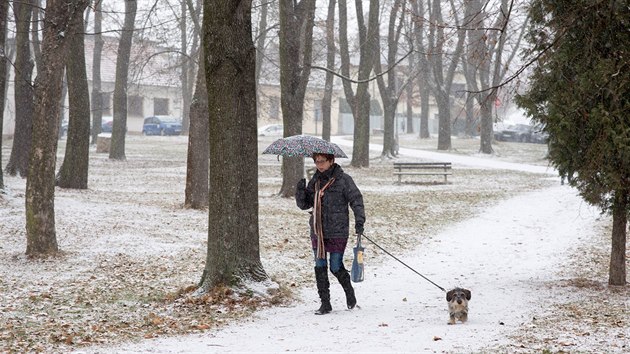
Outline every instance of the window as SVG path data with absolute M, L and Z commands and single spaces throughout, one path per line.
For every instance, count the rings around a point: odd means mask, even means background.
M 169 99 L 167 98 L 154 98 L 154 115 L 168 115 L 169 113 Z
M 129 95 L 128 98 L 128 113 L 129 115 L 138 116 L 143 116 L 143 99 L 141 96 L 133 95 Z

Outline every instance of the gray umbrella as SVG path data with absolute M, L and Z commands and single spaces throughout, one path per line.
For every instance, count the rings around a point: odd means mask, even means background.
M 347 155 L 340 149 L 338 145 L 327 141 L 317 137 L 306 135 L 297 135 L 279 139 L 268 146 L 263 152 L 263 154 L 272 154 L 287 157 L 299 156 L 310 157 L 316 153 L 333 155 L 339 158 L 347 158 Z

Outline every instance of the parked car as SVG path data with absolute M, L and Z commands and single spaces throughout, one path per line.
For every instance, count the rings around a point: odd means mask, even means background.
M 534 130 L 530 138 L 530 142 L 534 143 L 545 144 L 547 143 L 549 137 L 548 133 L 541 130 Z
M 110 133 L 112 132 L 113 124 L 113 118 L 109 119 L 106 119 L 106 117 L 103 117 L 102 120 L 101 128 L 101 132 L 106 133 Z
M 145 135 L 180 135 L 182 131 L 182 122 L 178 118 L 169 116 L 151 116 L 145 118 L 144 121 L 142 132 Z
M 258 129 L 258 135 L 261 136 L 283 136 L 283 125 L 277 124 L 273 124 L 271 125 L 267 125 L 263 126 Z
M 505 129 L 494 133 L 495 140 L 500 141 L 526 142 L 530 142 L 532 133 L 534 129 L 532 126 L 524 124 L 515 124 L 509 126 Z

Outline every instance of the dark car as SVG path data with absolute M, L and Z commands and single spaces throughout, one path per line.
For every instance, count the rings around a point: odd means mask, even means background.
M 548 133 L 541 130 L 534 130 L 530 138 L 530 142 L 534 143 L 543 144 L 547 143 L 549 137 Z
M 524 124 L 516 124 L 508 126 L 506 129 L 494 133 L 495 140 L 500 141 L 525 142 L 530 142 L 532 134 L 534 127 Z
M 180 135 L 182 130 L 182 125 L 181 121 L 177 118 L 168 116 L 153 116 L 149 117 L 145 117 L 142 132 L 145 135 Z

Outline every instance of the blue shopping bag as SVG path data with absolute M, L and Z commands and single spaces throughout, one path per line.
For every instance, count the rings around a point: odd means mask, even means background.
M 354 259 L 352 264 L 351 273 L 351 278 L 352 282 L 362 282 L 364 279 L 364 266 L 363 259 L 364 247 L 361 246 L 361 234 L 357 234 L 357 244 L 353 249 Z

